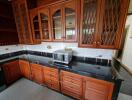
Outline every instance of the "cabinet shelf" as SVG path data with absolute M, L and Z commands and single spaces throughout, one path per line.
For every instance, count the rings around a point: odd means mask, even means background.
M 61 29 L 61 27 L 57 27 L 52 29 L 57 29 L 57 30 Z
M 70 14 L 66 14 L 66 16 L 74 16 L 75 14 L 76 13 L 72 13 Z

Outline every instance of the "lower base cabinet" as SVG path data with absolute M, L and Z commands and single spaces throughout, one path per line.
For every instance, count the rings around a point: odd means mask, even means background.
M 114 83 L 97 79 L 96 78 L 88 77 L 80 75 L 70 72 L 62 70 L 60 72 L 58 69 L 40 65 L 38 64 L 30 63 L 27 61 L 21 60 L 17 60 L 4 64 L 2 66 L 4 70 L 6 79 L 6 83 L 9 85 L 20 77 L 23 76 L 36 82 L 40 84 L 44 84 L 48 86 L 48 87 L 57 91 L 61 91 L 62 93 L 72 97 L 79 100 L 112 100 L 113 89 L 114 87 Z
M 84 100 L 112 100 L 112 96 L 114 84 L 110 82 L 108 82 L 101 80 L 94 79 L 94 78 L 87 77 L 85 78 L 84 79 L 83 87 L 84 93 L 83 91 L 84 95 Z
M 31 79 L 31 71 L 29 62 L 24 60 L 19 60 L 19 64 L 21 72 L 21 75 L 26 78 L 29 79 Z
M 45 82 L 45 83 L 48 87 L 57 91 L 60 91 L 59 78 L 59 73 L 58 69 L 52 68 L 51 68 L 44 66 L 43 70 L 43 74 Z
M 9 85 L 21 77 L 21 73 L 19 65 L 19 60 L 15 60 L 17 61 L 8 62 L 10 63 L 6 63 L 1 67 L 3 67 L 6 80 L 6 84 Z
M 42 66 L 37 64 L 32 64 L 31 62 L 30 66 L 31 64 L 31 75 L 32 73 L 31 77 L 32 75 L 32 80 L 40 84 L 43 84 L 43 75 Z
M 81 93 L 83 93 L 83 89 L 82 84 L 83 86 L 83 80 L 82 76 L 69 72 L 65 71 L 61 71 L 60 75 L 61 79 L 61 89 L 62 93 L 63 93 L 70 96 L 75 98 L 78 99 L 82 99 L 83 94 Z

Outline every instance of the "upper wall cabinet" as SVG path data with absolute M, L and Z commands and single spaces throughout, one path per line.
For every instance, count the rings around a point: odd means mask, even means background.
M 40 29 L 39 20 L 38 9 L 34 9 L 30 10 L 30 19 L 31 23 L 32 27 L 31 25 L 33 38 L 34 43 L 41 43 L 41 36 Z
M 121 41 L 124 29 L 125 22 L 128 8 L 129 0 L 81 0 L 81 22 L 79 42 L 79 46 L 82 47 L 102 48 L 113 49 L 119 49 L 121 44 Z
M 47 7 L 39 7 L 41 8 L 37 8 L 30 10 L 30 17 L 32 28 L 33 39 L 35 43 L 41 43 L 43 41 L 50 41 L 52 40 L 51 35 L 50 21 L 49 8 Z
M 68 0 L 70 1 L 66 1 L 62 3 L 60 3 L 50 6 L 51 10 L 50 8 L 51 16 L 51 25 L 52 31 L 53 41 L 76 41 L 77 39 L 77 15 L 76 4 L 76 0 Z
M 38 10 L 39 14 L 40 21 L 39 19 L 40 23 L 40 30 L 42 37 L 42 41 L 51 41 L 52 37 L 51 39 L 51 33 L 50 24 L 51 26 L 50 21 L 49 8 L 47 7 L 43 7 Z
M 62 5 L 60 4 L 56 4 L 52 6 L 51 7 L 51 11 L 50 9 L 51 15 L 51 27 L 53 38 L 52 36 L 53 40 L 54 41 L 63 41 L 63 25 L 62 12 L 63 14 L 62 9 Z
M 19 38 L 20 45 L 21 44 L 32 44 L 33 43 L 31 31 L 30 23 L 28 13 L 27 4 L 26 0 L 13 0 L 12 3 L 14 14 L 15 19 L 16 23 L 17 30 Z

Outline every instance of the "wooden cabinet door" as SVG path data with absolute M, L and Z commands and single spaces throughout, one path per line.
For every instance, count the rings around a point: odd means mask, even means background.
M 85 80 L 83 85 L 84 95 L 84 99 L 87 100 L 112 100 L 112 96 L 114 84 L 110 82 L 108 82 L 101 80 L 94 79 L 94 78 L 87 77 L 83 80 Z
M 20 78 L 21 74 L 19 65 L 19 61 L 18 60 L 16 61 L 10 62 L 3 65 L 4 72 L 6 79 L 6 84 L 9 85 L 13 82 Z
M 40 30 L 42 38 L 42 41 L 51 41 L 52 40 L 51 35 L 52 37 L 51 33 L 51 29 L 50 18 L 49 12 L 50 14 L 49 9 L 48 7 L 41 7 L 43 8 L 39 8 L 38 13 L 39 11 L 39 15 L 40 21 L 39 19 L 40 23 Z
M 20 40 L 19 40 L 21 44 L 32 44 L 33 42 L 32 37 L 30 24 L 28 12 L 27 4 L 26 0 L 14 0 L 12 3 L 14 13 L 16 24 L 17 30 L 19 37 Z
M 83 82 L 82 84 L 83 80 L 82 76 L 69 72 L 65 71 L 61 71 L 60 78 L 61 76 L 61 89 L 62 93 L 66 94 L 73 97 L 77 99 L 82 99 L 83 93 L 82 95 L 83 91 L 83 86 L 82 88 Z
M 51 26 L 52 30 L 51 28 L 52 32 L 52 35 L 53 41 L 63 41 L 64 40 L 64 36 L 63 32 L 64 34 L 63 30 L 64 26 L 63 28 L 63 10 L 62 12 L 63 8 L 62 10 L 62 4 L 58 3 L 60 4 L 57 4 L 50 6 L 50 14 L 51 18 L 50 16 L 51 22 Z
M 30 79 L 31 77 L 30 65 L 28 61 L 20 60 L 19 59 L 19 64 L 22 76 L 26 77 L 26 78 Z
M 33 39 L 34 43 L 41 43 L 41 41 L 42 37 L 41 39 L 42 35 L 41 37 L 40 26 L 39 20 L 38 9 L 36 8 L 31 10 L 30 11 L 30 19 L 32 27 Z
M 101 0 L 81 0 L 81 17 L 80 26 L 81 24 L 80 31 L 80 35 L 79 46 L 84 47 L 89 47 L 96 48 L 96 42 L 98 35 L 98 30 L 99 20 L 99 16 L 100 10 Z
M 121 44 L 123 33 L 124 31 L 126 18 L 128 9 L 129 1 L 130 0 L 102 0 L 102 10 L 101 8 L 102 12 L 101 15 L 103 15 L 99 18 L 101 18 L 100 22 L 100 26 L 99 27 L 100 29 L 99 34 L 100 32 L 99 37 L 99 41 L 97 41 L 99 47 L 102 48 L 119 49 Z
M 51 68 L 44 66 L 43 70 L 43 74 L 45 83 L 48 87 L 57 91 L 60 91 L 59 78 L 59 74 L 58 69 Z
M 64 15 L 63 21 L 64 19 L 64 30 L 63 28 L 64 32 L 63 30 L 64 34 L 64 41 L 68 41 L 72 42 L 73 40 L 73 42 L 77 41 L 77 23 L 78 25 L 77 20 L 77 0 L 70 0 L 67 2 L 65 2 L 63 8 L 64 6 L 63 11 L 64 11 L 63 15 L 64 13 L 63 17 Z
M 32 78 L 32 80 L 40 84 L 43 84 L 43 77 L 42 70 L 42 66 L 37 64 L 31 64 Z
M 18 32 L 19 42 L 20 44 L 24 44 L 25 43 L 25 39 L 23 34 L 22 25 L 21 27 L 22 24 L 20 10 L 20 6 L 18 1 L 13 1 L 12 3 L 13 11 L 15 19 L 17 31 Z

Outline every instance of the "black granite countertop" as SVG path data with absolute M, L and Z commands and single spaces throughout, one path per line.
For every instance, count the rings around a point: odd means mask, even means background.
M 93 77 L 95 78 L 104 80 L 113 82 L 114 81 L 113 76 L 113 72 L 112 67 L 108 66 L 103 66 L 99 65 L 91 64 L 85 62 L 81 62 L 75 61 L 74 60 L 67 66 L 62 65 L 64 64 L 59 64 L 53 63 L 53 62 L 52 58 L 41 56 L 34 55 L 28 54 L 23 54 L 21 55 L 15 56 L 7 58 L 0 60 L 0 62 L 1 64 L 7 62 L 18 59 L 26 60 L 30 62 L 31 63 L 35 63 L 46 66 L 56 68 L 60 70 L 70 71 L 71 72 L 82 75 L 87 76 Z

